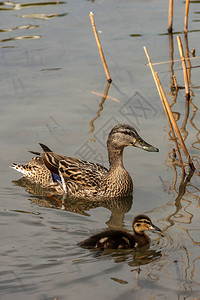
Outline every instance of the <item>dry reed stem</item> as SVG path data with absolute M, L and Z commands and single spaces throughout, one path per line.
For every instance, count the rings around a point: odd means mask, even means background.
M 91 11 L 90 14 L 89 14 L 91 22 L 95 37 L 99 51 L 100 55 L 103 65 L 107 78 L 108 82 L 112 82 L 106 62 L 103 52 L 99 38 L 96 28 L 94 20 L 93 14 Z
M 185 87 L 186 97 L 188 101 L 190 97 L 189 90 L 188 76 L 187 72 L 186 63 L 184 55 L 183 48 L 182 44 L 181 39 L 178 35 L 177 38 L 177 39 L 180 55 L 182 62 L 183 73 L 184 77 Z
M 169 6 L 168 21 L 168 32 L 171 33 L 172 33 L 173 27 L 172 28 L 173 24 L 173 0 L 169 0 Z
M 148 52 L 146 48 L 147 47 L 143 47 L 146 55 L 147 57 L 148 62 L 153 76 L 156 86 L 158 90 L 159 93 L 159 91 L 158 84 L 156 79 L 155 74 L 152 63 L 151 62 Z M 160 93 L 159 94 L 160 96 Z
M 184 32 L 187 32 L 188 26 L 188 20 L 189 6 L 189 0 L 186 0 L 185 13 L 185 21 L 184 28 Z
M 155 76 L 158 86 L 158 91 L 160 96 L 161 102 L 162 102 L 165 113 L 166 116 L 169 124 L 170 129 L 172 133 L 173 138 L 175 142 L 176 148 L 179 158 L 181 165 L 182 171 L 184 175 L 186 174 L 185 171 L 181 154 L 177 140 L 171 120 L 169 116 L 168 110 L 167 110 L 164 98 L 166 97 L 162 86 L 159 78 L 157 73 L 156 71 Z
M 195 169 L 188 151 L 186 147 L 175 120 L 169 104 L 166 96 L 159 81 L 157 80 L 158 76 L 158 75 L 156 76 L 148 53 L 146 47 L 144 47 L 144 50 L 148 60 L 156 86 L 162 102 L 162 98 L 163 99 L 165 106 L 171 122 L 176 133 L 182 148 L 190 166 L 193 171 Z M 162 91 L 164 92 L 161 92 Z

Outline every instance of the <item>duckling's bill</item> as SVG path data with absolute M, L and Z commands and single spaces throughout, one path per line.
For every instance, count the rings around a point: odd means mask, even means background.
M 148 230 L 152 230 L 162 232 L 162 230 L 158 227 L 153 224 L 151 224 L 151 225 L 148 229 Z

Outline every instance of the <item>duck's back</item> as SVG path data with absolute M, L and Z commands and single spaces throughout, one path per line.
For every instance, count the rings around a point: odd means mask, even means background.
M 118 230 L 107 230 L 105 231 L 97 234 L 79 243 L 79 246 L 90 249 L 101 249 L 99 250 L 106 249 L 125 249 L 132 248 L 136 246 L 136 244 L 134 236 L 127 232 L 122 231 Z

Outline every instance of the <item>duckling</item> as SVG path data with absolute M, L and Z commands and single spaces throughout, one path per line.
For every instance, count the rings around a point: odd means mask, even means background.
M 161 231 L 158 227 L 154 225 L 148 216 L 141 214 L 134 218 L 132 226 L 133 226 L 133 234 L 124 231 L 118 230 L 106 230 L 97 234 L 96 234 L 89 238 L 77 244 L 81 247 L 91 249 L 97 249 L 101 250 L 108 249 L 125 249 L 141 247 L 148 245 L 150 242 L 150 238 L 145 233 L 146 230 L 150 230 Z
M 50 189 L 54 189 L 55 192 L 59 194 L 66 194 L 67 196 L 84 197 L 91 197 L 116 198 L 131 195 L 133 191 L 133 185 L 131 177 L 124 167 L 123 162 L 123 151 L 125 147 L 130 146 L 137 147 L 150 152 L 158 152 L 159 150 L 143 140 L 132 126 L 124 124 L 117 124 L 111 131 L 108 137 L 107 143 L 108 155 L 110 167 L 108 169 L 99 164 L 65 156 L 52 152 L 48 147 L 43 144 L 40 144 L 44 152 L 41 154 L 37 152 L 31 152 L 37 155 L 27 165 L 21 165 L 13 163 L 11 167 L 16 170 L 22 173 L 24 177 L 31 179 L 33 182 L 38 183 L 44 187 Z

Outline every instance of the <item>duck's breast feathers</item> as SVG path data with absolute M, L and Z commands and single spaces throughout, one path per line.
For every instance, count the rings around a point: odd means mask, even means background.
M 93 249 L 125 249 L 132 248 L 136 245 L 134 237 L 130 234 L 126 232 L 115 230 L 108 230 L 103 232 L 102 232 L 95 235 L 78 244 L 80 245 L 79 246 L 86 248 Z

